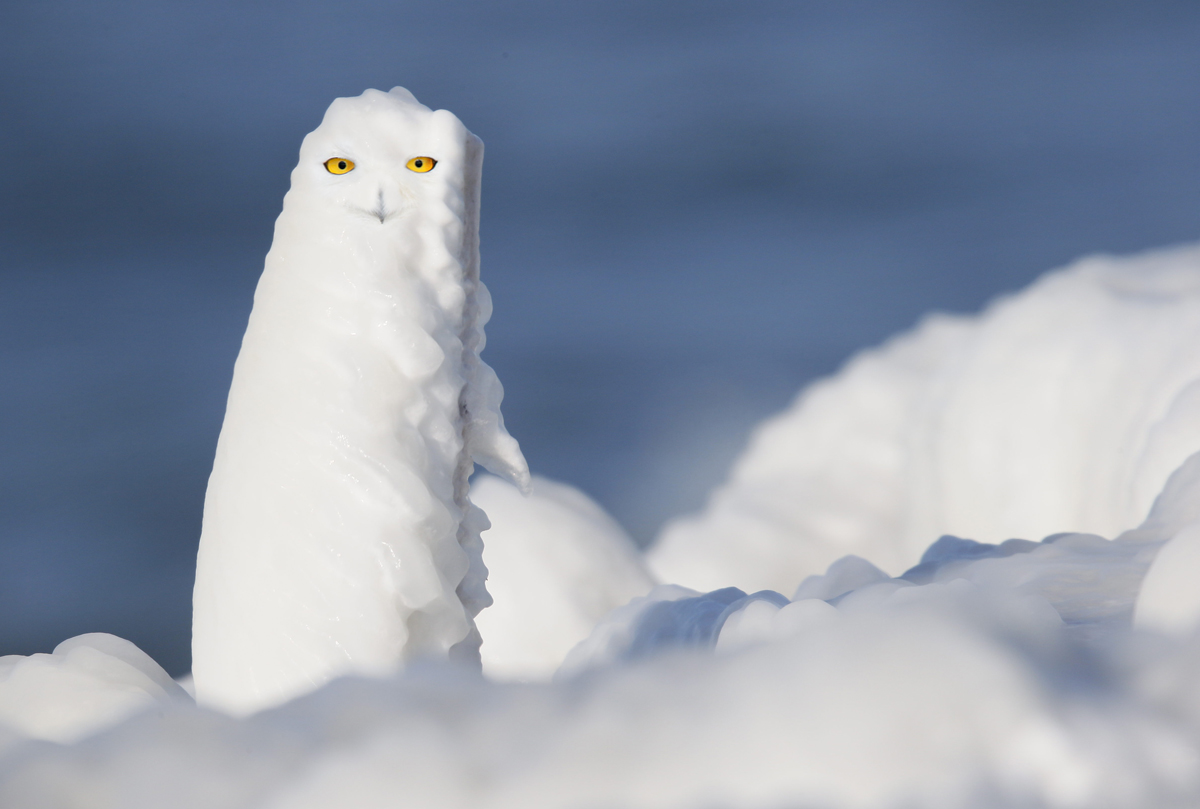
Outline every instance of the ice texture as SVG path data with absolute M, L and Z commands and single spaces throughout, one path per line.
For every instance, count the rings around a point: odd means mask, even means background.
M 429 110 L 402 88 L 334 100 L 319 127 L 304 139 L 267 259 L 236 365 L 205 504 L 194 597 L 193 671 L 198 701 L 241 714 L 285 701 L 344 673 L 388 675 L 415 658 L 453 656 L 478 663 L 478 635 L 472 619 L 488 602 L 479 534 L 487 519 L 468 499 L 468 479 L 476 460 L 523 488 L 529 475 L 517 444 L 505 431 L 499 408 L 502 391 L 494 373 L 479 357 L 492 304 L 479 275 L 478 224 L 482 144 L 452 113 Z M 425 174 L 409 171 L 405 163 L 418 156 L 433 157 L 437 165 Z M 347 174 L 333 175 L 323 164 L 336 156 L 356 164 Z
M 1187 246 L 1123 258 L 1093 257 L 1047 275 L 1022 292 L 996 301 L 978 316 L 930 315 L 914 330 L 853 358 L 840 373 L 803 391 L 791 407 L 759 427 L 750 444 L 702 513 L 668 523 L 649 556 L 652 569 L 660 579 L 705 591 L 727 586 L 785 591 L 844 555 L 857 554 L 895 576 L 914 564 L 931 539 L 946 534 L 995 544 L 1014 537 L 1032 540 L 1063 531 L 1113 536 L 1140 524 L 1169 476 L 1200 444 L 1200 246 Z
M 483 639 L 482 660 L 484 673 L 493 678 L 520 680 L 548 679 L 557 669 L 570 649 L 586 637 L 595 625 L 612 610 L 649 591 L 654 584 L 635 545 L 621 527 L 593 501 L 574 487 L 534 475 L 530 496 L 523 496 L 515 487 L 493 476 L 480 476 L 472 483 L 471 500 L 486 512 L 492 527 L 484 532 L 484 560 L 489 571 L 488 588 L 494 603 L 475 619 Z

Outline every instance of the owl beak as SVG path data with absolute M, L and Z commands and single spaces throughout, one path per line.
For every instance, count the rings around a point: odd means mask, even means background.
M 384 193 L 381 187 L 378 192 L 377 200 L 375 208 L 371 209 L 369 213 L 377 218 L 382 225 L 392 212 L 388 211 L 385 205 L 384 198 Z

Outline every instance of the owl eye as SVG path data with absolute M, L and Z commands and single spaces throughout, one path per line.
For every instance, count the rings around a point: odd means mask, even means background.
M 345 158 L 335 157 L 325 161 L 324 166 L 330 173 L 338 175 L 345 174 L 351 171 L 355 168 L 355 163 Z
M 421 156 L 410 159 L 405 166 L 410 170 L 420 173 L 424 173 L 433 169 L 437 161 L 430 157 L 424 156 Z

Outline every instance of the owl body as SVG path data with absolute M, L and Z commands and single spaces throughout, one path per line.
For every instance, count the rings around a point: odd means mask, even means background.
M 467 480 L 475 461 L 527 488 L 528 471 L 517 444 L 505 431 L 499 409 L 502 390 L 492 370 L 479 359 L 491 299 L 478 278 L 478 215 L 482 143 L 448 111 L 430 111 L 401 88 L 335 100 L 319 128 L 305 138 L 265 264 L 235 371 L 206 499 L 194 597 L 193 672 L 199 701 L 241 714 L 287 700 L 344 673 L 387 675 L 412 659 L 428 656 L 478 659 L 479 638 L 472 619 L 488 602 L 479 535 L 487 520 L 469 501 Z M 409 164 L 417 156 L 436 161 L 432 170 L 414 171 Z M 353 167 L 341 174 L 325 166 L 334 157 Z

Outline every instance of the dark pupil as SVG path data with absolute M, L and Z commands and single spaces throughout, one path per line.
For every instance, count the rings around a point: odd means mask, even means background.
M 339 161 L 338 164 L 338 168 L 341 169 L 345 169 L 346 167 L 346 162 L 344 161 Z
M 417 160 L 416 162 L 415 160 L 415 165 L 418 169 L 419 168 L 423 167 L 423 161 L 419 160 Z

